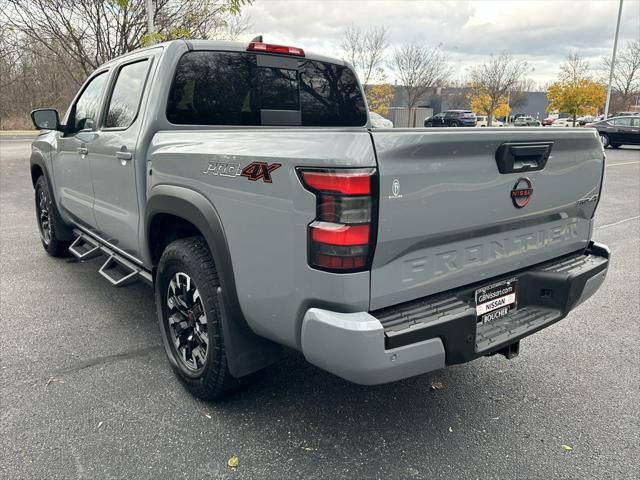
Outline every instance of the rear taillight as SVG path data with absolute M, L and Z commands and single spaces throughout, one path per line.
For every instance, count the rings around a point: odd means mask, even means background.
M 373 167 L 361 169 L 300 169 L 299 174 L 304 187 L 316 195 L 316 219 L 308 225 L 308 264 L 314 268 L 341 273 L 367 270 L 370 266 L 375 244 L 375 194 L 377 190 L 376 171 Z

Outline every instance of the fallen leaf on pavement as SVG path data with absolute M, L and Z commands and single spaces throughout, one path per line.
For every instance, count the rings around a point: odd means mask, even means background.
M 231 469 L 235 470 L 238 467 L 239 463 L 239 458 L 235 455 L 234 455 L 230 457 L 228 461 L 228 465 Z
M 209 419 L 212 419 L 211 415 L 207 414 L 204 415 Z
M 564 444 L 560 446 L 562 447 L 561 448 L 565 450 L 566 451 L 572 451 L 573 449 L 574 448 L 568 445 Z
M 431 383 L 431 389 L 434 390 L 438 390 L 443 388 L 443 384 L 439 381 L 437 380 L 433 380 Z
M 449 432 L 453 432 L 453 430 L 451 426 L 449 428 Z
M 97 426 L 98 429 L 102 426 L 104 422 L 102 421 L 100 421 Z

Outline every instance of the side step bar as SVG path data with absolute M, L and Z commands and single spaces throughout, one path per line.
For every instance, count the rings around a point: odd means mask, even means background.
M 90 237 L 83 234 L 80 234 L 69 247 L 69 252 L 80 260 L 87 260 L 101 255 L 100 245 Z
M 106 255 L 107 259 L 99 270 L 99 273 L 110 282 L 113 286 L 118 287 L 126 286 L 141 280 L 150 285 L 153 284 L 152 276 L 146 269 L 133 263 L 111 248 L 103 244 L 98 240 L 75 228 L 74 233 L 77 237 L 69 248 L 70 253 L 80 260 L 87 260 L 102 255 Z

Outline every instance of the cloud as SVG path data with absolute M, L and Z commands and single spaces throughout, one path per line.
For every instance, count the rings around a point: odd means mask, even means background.
M 618 8 L 618 2 L 614 0 L 594 1 L 505 1 L 488 0 L 466 1 L 440 1 L 276 0 L 257 0 L 247 9 L 251 16 L 252 34 L 264 34 L 265 40 L 295 45 L 324 54 L 341 56 L 339 46 L 343 31 L 350 24 L 365 28 L 370 25 L 383 25 L 389 28 L 390 50 L 405 43 L 415 41 L 434 46 L 439 45 L 450 54 L 457 67 L 458 77 L 462 78 L 468 66 L 481 61 L 491 54 L 506 50 L 527 61 L 532 68 L 529 77 L 541 83 L 555 79 L 559 65 L 570 52 L 577 51 L 595 67 L 602 56 L 611 54 Z M 631 0 L 624 3 L 620 35 L 621 47 L 628 41 L 640 38 L 640 1 Z

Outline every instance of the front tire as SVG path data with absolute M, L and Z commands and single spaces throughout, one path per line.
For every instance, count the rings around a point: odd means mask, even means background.
M 454 121 L 455 122 L 452 122 L 450 126 L 453 127 L 459 127 L 459 123 Z
M 433 123 L 431 122 L 426 122 L 424 126 L 427 127 L 433 127 Z
M 66 228 L 62 223 L 57 210 L 52 194 L 45 176 L 41 175 L 36 181 L 35 190 L 35 197 L 36 217 L 42 245 L 45 250 L 50 256 L 57 257 L 63 257 L 68 255 L 68 249 L 71 242 L 63 239 L 61 235 Z
M 621 146 L 621 144 L 610 144 L 611 148 L 616 149 L 620 148 Z
M 221 310 L 218 300 L 217 290 L 220 285 L 215 265 L 205 241 L 201 236 L 175 240 L 164 251 L 158 265 L 155 286 L 156 307 L 165 350 L 173 370 L 189 391 L 198 397 L 207 400 L 220 398 L 239 385 L 238 380 L 232 377 L 228 369 L 221 319 Z

